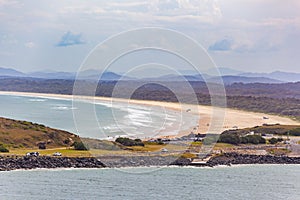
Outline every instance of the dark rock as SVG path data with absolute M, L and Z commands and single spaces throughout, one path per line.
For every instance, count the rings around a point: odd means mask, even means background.
M 20 169 L 25 169 L 46 168 L 64 168 L 68 167 L 81 168 L 102 168 L 106 166 L 100 161 L 95 158 L 79 158 L 57 157 L 51 157 L 47 156 L 31 157 L 25 156 L 23 157 L 0 157 L 0 171 L 6 171 Z
M 293 157 L 281 156 L 261 155 L 252 155 L 233 153 L 225 153 L 225 154 L 214 157 L 213 157 L 206 163 L 210 166 L 224 165 L 239 164 L 300 164 L 300 157 Z

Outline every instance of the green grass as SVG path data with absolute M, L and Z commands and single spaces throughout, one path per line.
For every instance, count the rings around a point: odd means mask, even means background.
M 52 156 L 53 153 L 58 152 L 62 153 L 62 156 L 69 157 L 90 157 L 108 155 L 121 155 L 132 154 L 132 151 L 126 150 L 109 150 L 95 149 L 91 149 L 87 151 L 77 150 L 72 149 L 68 148 L 59 148 L 40 150 L 42 149 L 28 149 L 24 148 L 22 149 L 11 149 L 9 153 L 5 153 L 5 155 L 14 155 L 23 156 L 27 154 L 25 153 L 32 152 L 39 152 L 41 156 Z M 4 155 L 2 152 L 0 155 Z
M 214 150 L 219 150 L 229 148 L 231 148 L 236 147 L 234 145 L 225 143 L 216 143 L 215 147 L 214 145 Z

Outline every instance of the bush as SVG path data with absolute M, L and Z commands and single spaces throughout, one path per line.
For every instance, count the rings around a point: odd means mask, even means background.
M 235 145 L 240 144 L 265 144 L 266 142 L 266 140 L 264 138 L 259 135 L 250 135 L 242 137 L 238 136 L 240 135 L 232 134 L 221 134 L 219 141 L 219 142 L 231 144 Z
M 0 145 L 0 152 L 9 152 L 9 150 L 2 145 Z
M 241 140 L 239 136 L 234 134 L 226 134 L 224 135 L 222 134 L 219 139 L 219 142 L 231 144 L 235 144 L 233 145 L 240 144 L 241 142 Z
M 259 135 L 249 135 L 244 137 L 245 139 L 246 141 L 247 139 L 247 143 L 256 144 L 265 144 L 266 142 L 266 140 L 262 137 Z
M 83 143 L 84 142 L 79 142 L 75 141 L 73 145 L 75 150 L 86 150 L 84 151 L 89 150 L 88 146 Z
M 292 129 L 290 132 L 290 135 L 293 136 L 300 136 L 300 128 L 294 128 L 296 129 Z
M 272 137 L 274 138 L 269 139 L 269 143 L 271 144 L 275 144 L 279 142 L 278 141 L 277 138 Z
M 131 140 L 133 139 L 127 138 L 119 137 L 121 138 L 118 138 L 114 141 L 125 146 L 144 146 L 144 143 L 139 139 Z

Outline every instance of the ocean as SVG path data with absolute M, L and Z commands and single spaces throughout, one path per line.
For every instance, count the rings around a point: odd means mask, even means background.
M 227 200 L 236 199 L 258 199 L 271 200 L 275 199 L 294 200 L 300 199 L 300 165 L 246 165 L 242 166 L 206 168 L 185 167 L 145 168 L 101 169 L 57 169 L 53 170 L 43 169 L 30 170 L 26 171 L 22 170 L 4 172 L 0 172 L 0 200 L 29 199 L 111 199 L 115 200 L 134 199 L 164 199 L 168 200 L 181 199 L 210 199 L 214 200 L 219 199 Z M 98 102 L 95 106 L 97 121 L 102 127 L 101 131 L 98 127 L 92 127 L 89 123 L 89 117 L 83 113 L 82 124 L 87 124 L 83 128 L 86 132 L 80 132 L 81 136 L 103 138 L 126 134 L 132 134 L 140 137 L 142 131 L 147 132 L 151 135 L 151 130 L 167 129 L 178 124 L 178 120 L 182 121 L 180 113 L 174 111 L 160 112 L 153 112 L 153 108 L 144 106 L 117 104 L 112 108 L 105 102 Z M 73 116 L 74 106 L 70 100 L 62 99 L 28 97 L 5 95 L 0 95 L 0 115 L 4 117 L 41 123 L 51 127 L 62 129 L 76 133 L 78 126 L 74 124 Z M 188 122 L 181 122 L 187 127 L 194 123 L 192 116 Z M 126 129 L 129 120 L 134 129 Z M 92 102 L 82 102 L 82 104 L 89 104 Z M 109 133 L 104 134 L 104 130 Z
M 111 105 L 110 102 L 100 101 L 95 102 L 89 101 L 76 101 L 73 103 L 71 99 L 57 98 L 46 98 L 10 95 L 0 95 L 0 116 L 20 120 L 24 120 L 43 124 L 50 127 L 65 130 L 79 135 L 82 137 L 86 137 L 102 139 L 112 139 L 119 136 L 125 136 L 143 138 L 150 138 L 159 135 L 168 135 L 177 134 L 179 130 L 190 130 L 197 125 L 198 116 L 188 113 L 152 106 L 147 106 L 115 102 Z
M 21 199 L 19 200 L 42 199 L 48 200 L 59 199 L 90 199 L 103 199 L 120 200 L 143 199 L 148 200 L 158 199 L 173 200 L 177 199 L 184 200 L 194 199 L 213 200 L 233 200 L 237 199 L 242 200 L 248 199 L 279 200 L 296 200 L 300 199 L 300 167 L 295 165 L 247 165 L 243 166 L 207 168 L 177 167 L 168 167 L 150 171 L 149 173 L 147 168 L 129 168 L 120 170 L 116 169 L 70 169 L 19 171 L 0 172 L 1 181 L 0 184 L 0 199 L 3 200 Z

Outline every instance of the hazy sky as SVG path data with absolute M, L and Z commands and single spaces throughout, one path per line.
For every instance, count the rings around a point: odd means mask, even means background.
M 76 71 L 90 51 L 98 44 L 109 37 L 122 31 L 145 27 L 161 27 L 179 31 L 195 39 L 205 48 L 218 66 L 223 67 L 228 67 L 239 70 L 257 72 L 268 72 L 278 70 L 296 72 L 300 72 L 299 62 L 300 58 L 298 48 L 300 44 L 300 0 L 294 0 L 189 0 L 151 0 L 147 1 L 129 0 L 116 1 L 110 0 L 79 0 L 29 0 L 25 1 L 5 0 L 0 0 L 0 67 L 11 67 L 25 72 L 41 70 Z

